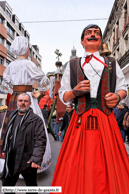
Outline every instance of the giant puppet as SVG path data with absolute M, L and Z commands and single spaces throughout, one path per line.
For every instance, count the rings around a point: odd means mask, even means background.
M 7 89 L 8 92 L 13 92 L 10 98 L 10 100 L 8 106 L 6 117 L 3 124 L 1 131 L 1 137 L 0 144 L 2 144 L 3 137 L 5 133 L 8 116 L 10 111 L 17 108 L 17 97 L 20 93 L 25 92 L 30 96 L 31 100 L 31 106 L 35 114 L 39 115 L 42 119 L 43 121 L 47 139 L 46 149 L 45 153 L 43 157 L 43 161 L 41 167 L 42 168 L 37 171 L 41 172 L 49 167 L 51 163 L 51 149 L 48 134 L 44 120 L 40 109 L 38 105 L 37 96 L 38 92 L 33 92 L 32 84 L 33 86 L 34 82 L 38 82 L 38 87 L 40 91 L 46 91 L 50 88 L 50 84 L 48 79 L 45 75 L 43 71 L 36 66 L 33 62 L 27 59 L 29 55 L 29 46 L 27 38 L 23 36 L 20 36 L 16 37 L 11 46 L 11 52 L 15 55 L 16 55 L 17 59 L 9 64 L 9 65 L 5 70 L 3 74 L 3 90 Z M 4 158 L 0 158 L 0 172 L 2 171 L 4 162 Z
M 105 56 L 105 57 L 100 56 L 99 51 L 102 40 L 102 35 L 101 30 L 98 25 L 91 24 L 84 28 L 81 37 L 81 43 L 85 50 L 83 58 L 72 59 L 67 66 L 63 75 L 61 82 L 61 87 L 59 92 L 60 98 L 66 105 L 74 99 L 75 105 L 75 110 L 71 119 L 71 121 L 64 139 L 58 159 L 53 179 L 52 186 L 62 186 L 62 194 L 74 193 L 75 194 L 125 194 L 129 194 L 129 159 L 122 138 L 121 134 L 119 129 L 112 109 L 118 104 L 120 100 L 126 97 L 127 93 L 126 85 L 124 76 L 117 62 L 114 58 Z

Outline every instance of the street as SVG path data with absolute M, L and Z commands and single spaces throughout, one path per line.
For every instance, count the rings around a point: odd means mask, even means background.
M 51 186 L 52 181 L 53 177 L 56 164 L 59 153 L 62 143 L 61 141 L 55 141 L 51 135 L 50 133 L 49 136 L 51 147 L 52 157 L 52 161 L 51 165 L 47 170 L 42 173 L 39 173 L 37 178 L 38 182 L 38 186 Z M 17 186 L 25 186 L 24 180 L 23 179 L 19 179 L 16 185 Z M 129 145 L 125 143 L 125 146 L 127 150 L 127 151 L 129 155 Z M 0 182 L 0 188 L 1 186 L 1 180 Z M 19 194 L 21 193 L 16 193 Z
M 58 156 L 62 143 L 61 141 L 55 141 L 51 134 L 49 134 L 49 136 L 51 147 L 52 157 L 52 161 L 51 165 L 48 169 L 41 173 L 39 173 L 37 178 L 38 182 L 38 186 L 51 186 L 52 181 L 53 177 L 56 164 Z M 19 179 L 16 185 L 17 186 L 26 186 L 23 179 Z M 0 189 L 2 185 L 1 182 L 0 180 L 0 182 Z M 21 193 L 16 193 L 19 194 Z M 1 190 L 0 192 L 1 194 Z

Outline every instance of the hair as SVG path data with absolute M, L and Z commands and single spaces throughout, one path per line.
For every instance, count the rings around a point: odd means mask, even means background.
M 28 96 L 29 98 L 30 103 L 31 101 L 31 100 L 30 96 L 26 93 L 25 92 L 20 94 L 19 94 L 17 99 L 18 101 L 19 96 Z
M 125 103 L 121 103 L 119 104 L 125 107 L 123 108 L 128 108 L 127 104 Z
M 90 28 L 99 28 L 100 32 L 101 39 L 102 41 L 102 33 L 101 29 L 98 25 L 94 24 L 90 24 L 84 28 L 81 35 L 81 39 L 82 41 L 84 39 L 84 35 L 85 31 L 89 29 Z
M 66 106 L 70 105 L 68 106 L 72 106 L 70 107 L 73 108 L 73 104 L 71 103 L 67 105 Z
M 45 104 L 44 107 L 45 109 L 47 106 L 47 104 Z

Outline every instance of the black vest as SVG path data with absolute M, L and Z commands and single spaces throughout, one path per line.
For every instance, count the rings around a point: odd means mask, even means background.
M 96 100 L 97 109 L 98 108 L 106 114 L 108 115 L 111 113 L 112 109 L 109 109 L 107 106 L 104 98 L 107 93 L 112 92 L 114 93 L 115 92 L 116 80 L 116 62 L 114 58 L 110 57 L 104 57 L 105 63 L 109 66 L 107 67 L 105 66 L 102 73 L 101 79 L 99 85 Z M 88 80 L 83 71 L 81 65 L 81 58 L 70 59 L 70 78 L 71 88 L 73 89 L 79 82 L 84 80 Z M 86 93 L 86 94 L 80 97 L 76 97 L 74 100 L 76 113 L 79 115 L 83 114 L 85 111 L 89 110 L 91 106 L 91 102 L 90 93 Z

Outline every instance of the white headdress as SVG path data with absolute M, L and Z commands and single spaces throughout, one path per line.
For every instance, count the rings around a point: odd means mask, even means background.
M 26 37 L 22 36 L 17 36 L 12 43 L 11 47 L 11 51 L 14 55 L 18 56 L 25 55 L 27 53 L 28 49 L 28 39 Z

